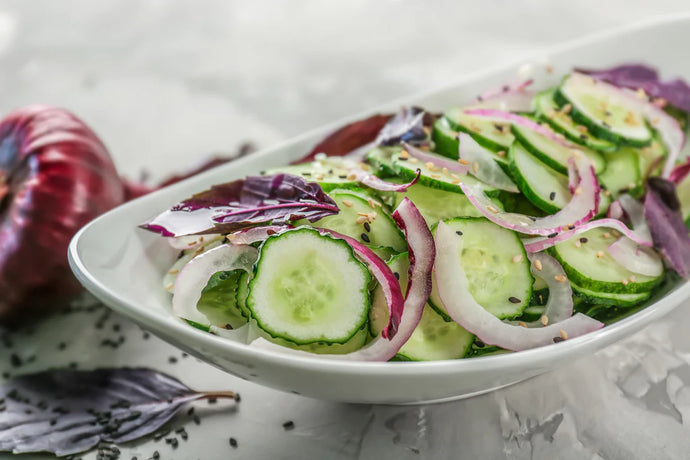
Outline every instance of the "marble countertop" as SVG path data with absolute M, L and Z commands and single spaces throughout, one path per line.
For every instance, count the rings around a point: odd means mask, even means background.
M 684 1 L 659 0 L 654 2 L 632 0 L 557 2 L 542 0 L 466 2 L 397 0 L 320 2 L 316 0 L 266 1 L 25 1 L 0 1 L 0 112 L 37 101 L 71 108 L 102 136 L 123 174 L 136 178 L 145 173 L 155 180 L 199 162 L 211 152 L 232 152 L 245 140 L 264 147 L 335 119 L 406 94 L 453 81 L 463 73 L 514 60 L 557 42 L 662 14 L 672 14 L 688 9 Z M 190 437 L 175 449 L 163 441 L 147 440 L 122 447 L 122 459 L 147 459 L 158 450 L 162 459 L 447 459 L 468 458 L 491 459 L 678 459 L 690 457 L 690 452 L 690 363 L 690 302 L 628 339 L 558 370 L 483 396 L 444 404 L 409 406 L 347 405 L 313 400 L 264 388 L 214 369 L 154 337 L 85 295 L 74 313 L 56 315 L 6 335 L 0 346 L 0 382 L 9 375 L 57 366 L 147 366 L 169 372 L 196 389 L 235 389 L 243 395 L 238 407 L 197 403 L 200 426 L 184 413 L 171 422 L 173 428 L 184 426 Z M 13 367 L 13 353 L 21 360 L 21 367 Z

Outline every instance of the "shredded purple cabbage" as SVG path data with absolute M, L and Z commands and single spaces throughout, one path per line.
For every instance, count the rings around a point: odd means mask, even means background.
M 587 74 L 598 79 L 604 80 L 616 86 L 634 89 L 642 89 L 650 96 L 654 98 L 663 98 L 671 105 L 690 113 L 690 86 L 683 80 L 679 78 L 667 81 L 662 81 L 659 77 L 657 70 L 644 64 L 632 63 L 618 66 L 606 69 L 597 70 L 583 69 L 575 69 L 579 72 Z
M 686 278 L 690 277 L 690 235 L 680 212 L 680 205 L 673 182 L 657 177 L 652 177 L 648 181 L 644 207 L 644 213 L 650 229 L 655 247 L 661 252 L 675 271 L 680 275 Z
M 323 190 L 317 183 L 309 182 L 298 176 L 287 174 L 277 174 L 266 176 L 252 176 L 232 182 L 213 186 L 209 189 L 181 202 L 145 223 L 140 227 L 167 236 L 178 236 L 209 233 L 224 233 L 264 224 L 284 225 L 300 219 L 307 219 L 312 222 L 322 218 L 339 212 L 337 205 Z

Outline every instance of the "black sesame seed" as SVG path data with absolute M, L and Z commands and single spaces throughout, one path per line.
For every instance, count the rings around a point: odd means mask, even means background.
M 238 443 L 236 439 L 232 437 L 230 438 L 229 439 L 229 443 L 231 447 L 236 448 L 238 447 Z
M 196 425 L 200 425 L 201 421 L 199 416 L 198 415 L 194 415 L 193 418 L 193 420 Z
M 178 359 L 176 357 L 172 356 L 171 355 L 168 359 L 168 360 L 170 364 L 174 364 L 177 363 Z
M 408 158 L 400 157 L 398 157 L 397 160 L 400 161 L 408 161 Z
M 400 278 L 400 274 L 397 272 L 395 272 L 393 273 L 396 279 L 399 280 Z
M 589 242 L 587 241 L 589 240 L 585 237 L 581 237 L 579 241 L 584 244 L 585 243 Z
M 58 349 L 60 350 L 64 350 L 67 346 L 68 345 L 64 342 L 60 342 L 58 345 Z
M 371 230 L 370 224 L 368 222 L 364 222 L 364 227 L 367 232 L 370 232 Z
M 369 243 L 370 243 L 370 240 L 367 234 L 366 233 L 362 233 L 361 236 L 361 238 L 364 242 Z
M 285 430 L 292 430 L 295 426 L 294 422 L 290 420 L 283 423 L 283 425 L 282 425 Z
M 557 236 L 558 236 L 558 232 L 553 232 L 555 233 L 552 233 L 546 236 L 549 238 L 553 238 Z
M 310 172 L 303 172 L 302 175 L 305 176 L 310 176 L 313 174 Z
M 463 232 L 459 230 L 455 232 L 457 235 L 462 236 L 463 234 Z
M 551 200 L 554 200 L 556 196 L 556 193 L 555 192 L 551 192 L 549 196 L 550 201 Z
M 188 411 L 187 410 L 187 415 L 191 416 L 191 415 L 195 414 L 194 413 L 195 408 L 194 407 L 190 407 Z
M 234 399 L 236 403 L 239 403 L 241 401 L 241 397 L 239 393 L 235 393 L 235 395 Z
M 338 178 L 342 179 L 346 179 L 347 177 L 347 175 L 339 175 Z
M 553 338 L 553 342 L 556 343 L 562 342 L 565 340 L 562 337 L 558 336 Z
M 475 344 L 476 347 L 481 348 L 485 347 L 485 343 L 480 340 L 476 339 L 474 344 Z
M 208 398 L 207 400 L 208 404 L 215 404 L 217 402 L 217 398 L 213 397 L 212 398 Z
M 507 299 L 512 303 L 516 304 L 521 303 L 521 300 L 519 298 L 512 296 Z
M 10 357 L 10 362 L 13 367 L 21 367 L 23 363 L 20 357 L 15 353 L 13 353 Z
M 582 140 L 587 140 L 587 136 L 585 134 L 581 134 L 580 136 L 579 134 L 579 138 Z
M 150 338 L 150 334 L 148 332 L 144 332 L 142 336 L 142 337 L 144 340 L 148 340 Z
M 160 455 L 158 451 L 154 451 L 153 454 L 153 458 L 155 459 L 159 459 L 160 457 Z

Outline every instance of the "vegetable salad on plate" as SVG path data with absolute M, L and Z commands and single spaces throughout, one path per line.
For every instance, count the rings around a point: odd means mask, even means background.
M 163 285 L 172 295 L 172 311 L 191 326 L 260 348 L 336 359 L 377 361 L 458 359 L 527 349 L 557 343 L 591 332 L 648 306 L 656 293 L 690 275 L 690 164 L 683 150 L 690 102 L 690 88 L 682 80 L 662 81 L 654 69 L 636 63 L 598 71 L 574 69 L 556 87 L 534 88 L 531 79 L 490 90 L 471 101 L 434 114 L 419 107 L 404 107 L 396 115 L 378 115 L 347 126 L 327 138 L 303 162 L 274 168 L 233 182 L 215 185 L 171 207 L 140 226 L 165 237 L 180 256 L 163 276 Z

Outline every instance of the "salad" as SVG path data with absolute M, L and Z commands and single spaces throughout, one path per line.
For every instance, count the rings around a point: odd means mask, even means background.
M 140 227 L 161 234 L 180 255 L 164 276 L 163 285 L 172 295 L 172 312 L 194 327 L 267 349 L 348 360 L 444 360 L 523 350 L 556 343 L 591 332 L 645 307 L 656 293 L 690 275 L 690 162 L 683 151 L 690 107 L 690 87 L 680 80 L 662 81 L 655 70 L 645 65 L 633 64 L 597 71 L 573 69 L 556 87 L 533 89 L 531 80 L 505 85 L 438 114 L 410 106 L 393 115 L 378 115 L 347 126 L 330 136 L 300 163 L 262 171 L 260 175 L 212 186 L 150 219 Z

